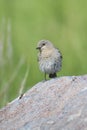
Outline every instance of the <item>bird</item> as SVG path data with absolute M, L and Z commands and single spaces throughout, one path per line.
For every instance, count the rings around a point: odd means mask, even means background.
M 57 74 L 56 73 L 60 71 L 62 66 L 62 55 L 59 49 L 55 48 L 56 47 L 52 44 L 53 43 L 48 40 L 40 40 L 37 45 L 36 49 L 40 50 L 39 51 L 37 58 L 38 57 L 37 59 L 39 64 L 39 68 L 45 75 L 44 74 L 45 77 L 44 77 L 46 81 L 46 75 L 48 74 L 49 76 L 49 78 L 53 78 L 57 77 Z

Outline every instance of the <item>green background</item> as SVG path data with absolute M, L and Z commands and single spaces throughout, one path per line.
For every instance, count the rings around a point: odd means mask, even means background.
M 87 0 L 32 0 L 0 0 L 0 106 L 2 107 L 15 98 L 19 96 L 19 93 L 27 91 L 28 89 L 37 83 L 43 80 L 44 79 L 44 75 L 39 70 L 38 64 L 37 61 L 37 52 L 36 47 L 39 40 L 43 39 L 47 39 L 54 43 L 55 46 L 59 48 L 62 53 L 63 57 L 63 63 L 61 72 L 58 73 L 59 76 L 74 75 L 79 75 L 86 74 L 87 72 L 87 17 Z

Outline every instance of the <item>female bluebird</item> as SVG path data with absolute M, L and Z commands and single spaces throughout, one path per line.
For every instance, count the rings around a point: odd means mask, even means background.
M 39 41 L 36 49 L 40 50 L 39 51 L 38 56 L 39 67 L 41 71 L 45 73 L 45 81 L 46 79 L 46 74 L 49 74 L 49 78 L 53 78 L 57 77 L 56 73 L 59 71 L 60 71 L 62 64 L 62 56 L 60 51 L 58 50 L 60 49 L 55 48 L 51 42 L 47 40 L 42 40 L 40 41 Z

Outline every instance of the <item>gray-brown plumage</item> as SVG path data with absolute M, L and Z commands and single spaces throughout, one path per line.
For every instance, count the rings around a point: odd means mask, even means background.
M 55 48 L 51 42 L 47 40 L 43 40 L 39 41 L 36 49 L 39 49 L 38 57 L 39 67 L 41 71 L 45 73 L 45 81 L 46 79 L 46 74 L 50 74 L 49 75 L 50 78 L 54 78 L 58 76 L 55 74 L 59 71 L 60 71 L 62 64 L 62 56 L 59 50 L 60 49 Z

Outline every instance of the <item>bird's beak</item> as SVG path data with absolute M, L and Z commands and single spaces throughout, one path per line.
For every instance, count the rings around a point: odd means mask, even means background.
M 35 48 L 40 50 L 42 48 L 40 47 Z

